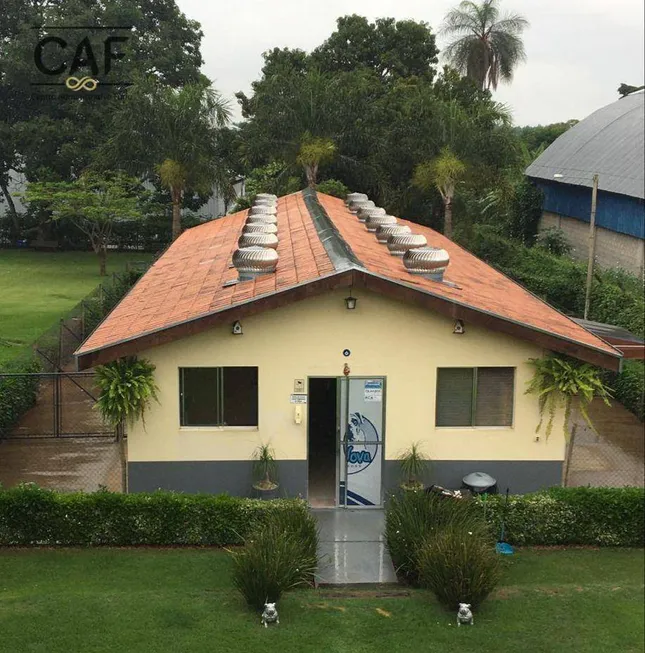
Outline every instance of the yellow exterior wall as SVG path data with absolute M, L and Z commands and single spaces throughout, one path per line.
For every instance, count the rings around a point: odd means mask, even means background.
M 153 404 L 146 418 L 146 429 L 140 424 L 130 429 L 128 440 L 129 461 L 163 461 L 248 460 L 258 443 L 270 441 L 278 459 L 307 459 L 307 406 L 302 406 L 302 423 L 295 424 L 290 394 L 294 392 L 294 380 L 317 376 L 342 376 L 344 363 L 350 366 L 352 376 L 386 376 L 386 408 L 385 459 L 393 459 L 414 440 L 423 442 L 426 453 L 436 460 L 564 460 L 564 442 L 560 416 L 547 443 L 542 434 L 537 442 L 535 430 L 539 417 L 536 397 L 523 394 L 532 371 L 526 359 L 545 354 L 539 347 L 467 324 L 465 335 L 454 335 L 452 319 L 370 293 L 353 291 L 359 302 L 355 311 L 345 309 L 346 289 L 245 319 L 242 336 L 233 336 L 228 325 L 139 353 L 155 363 L 160 405 Z M 258 429 L 231 428 L 179 428 L 179 366 L 257 366 L 259 370 L 259 425 Z M 507 428 L 434 428 L 437 367 L 509 366 L 516 367 L 514 426 Z M 349 359 L 342 356 L 343 349 L 352 350 Z

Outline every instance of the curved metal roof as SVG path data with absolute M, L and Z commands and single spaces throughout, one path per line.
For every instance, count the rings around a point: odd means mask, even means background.
M 636 92 L 596 111 L 560 136 L 527 168 L 526 173 L 528 177 L 575 185 L 591 187 L 594 173 L 599 173 L 599 189 L 641 199 L 645 198 L 645 169 L 644 152 L 645 96 L 643 92 Z

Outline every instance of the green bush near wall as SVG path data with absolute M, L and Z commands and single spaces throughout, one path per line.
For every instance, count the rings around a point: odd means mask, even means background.
M 495 228 L 489 225 L 477 225 L 467 245 L 470 251 L 555 307 L 569 315 L 582 317 L 584 309 L 587 264 L 567 257 L 553 254 L 539 247 L 526 247 L 520 242 L 503 237 Z M 645 334 L 645 300 L 643 296 L 641 281 L 635 276 L 621 270 L 606 270 L 598 268 L 595 272 L 592 287 L 589 320 L 613 324 L 624 328 L 641 337 Z
M 510 496 L 505 521 L 506 541 L 516 545 L 574 545 L 643 547 L 645 538 L 645 488 L 601 488 L 579 487 L 575 488 L 555 488 L 532 494 Z M 476 499 L 486 516 L 488 523 L 499 532 L 505 499 L 502 495 Z
M 0 491 L 0 546 L 60 545 L 69 546 L 222 546 L 242 544 L 248 536 L 265 523 L 268 516 L 277 512 L 307 512 L 306 502 L 296 499 L 281 499 L 269 501 L 232 497 L 225 495 L 196 495 L 166 492 L 122 494 L 103 491 L 92 493 L 60 493 L 39 488 L 31 483 Z
M 41 371 L 41 366 L 37 360 L 30 358 L 18 359 L 6 363 L 0 367 L 0 374 L 22 374 L 26 376 L 0 376 L 0 439 L 4 436 L 19 420 L 26 411 L 34 405 L 38 389 L 38 378 L 27 375 Z
M 624 360 L 622 372 L 618 374 L 606 373 L 606 382 L 616 400 L 637 416 L 643 422 L 645 415 L 645 366 L 643 361 L 637 360 Z

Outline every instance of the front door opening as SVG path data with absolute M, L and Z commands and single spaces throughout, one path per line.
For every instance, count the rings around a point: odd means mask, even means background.
M 309 378 L 308 405 L 308 502 L 313 507 L 336 507 L 337 473 L 337 447 L 338 443 L 337 426 L 337 378 Z

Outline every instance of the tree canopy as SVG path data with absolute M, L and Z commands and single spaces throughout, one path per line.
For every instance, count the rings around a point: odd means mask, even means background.
M 472 79 L 482 88 L 495 90 L 500 82 L 511 82 L 515 67 L 526 58 L 521 35 L 529 22 L 519 14 L 505 14 L 500 16 L 499 0 L 483 0 L 480 4 L 470 0 L 464 0 L 447 14 L 441 28 L 441 33 L 452 39 L 444 51 L 445 59 L 461 73 Z

